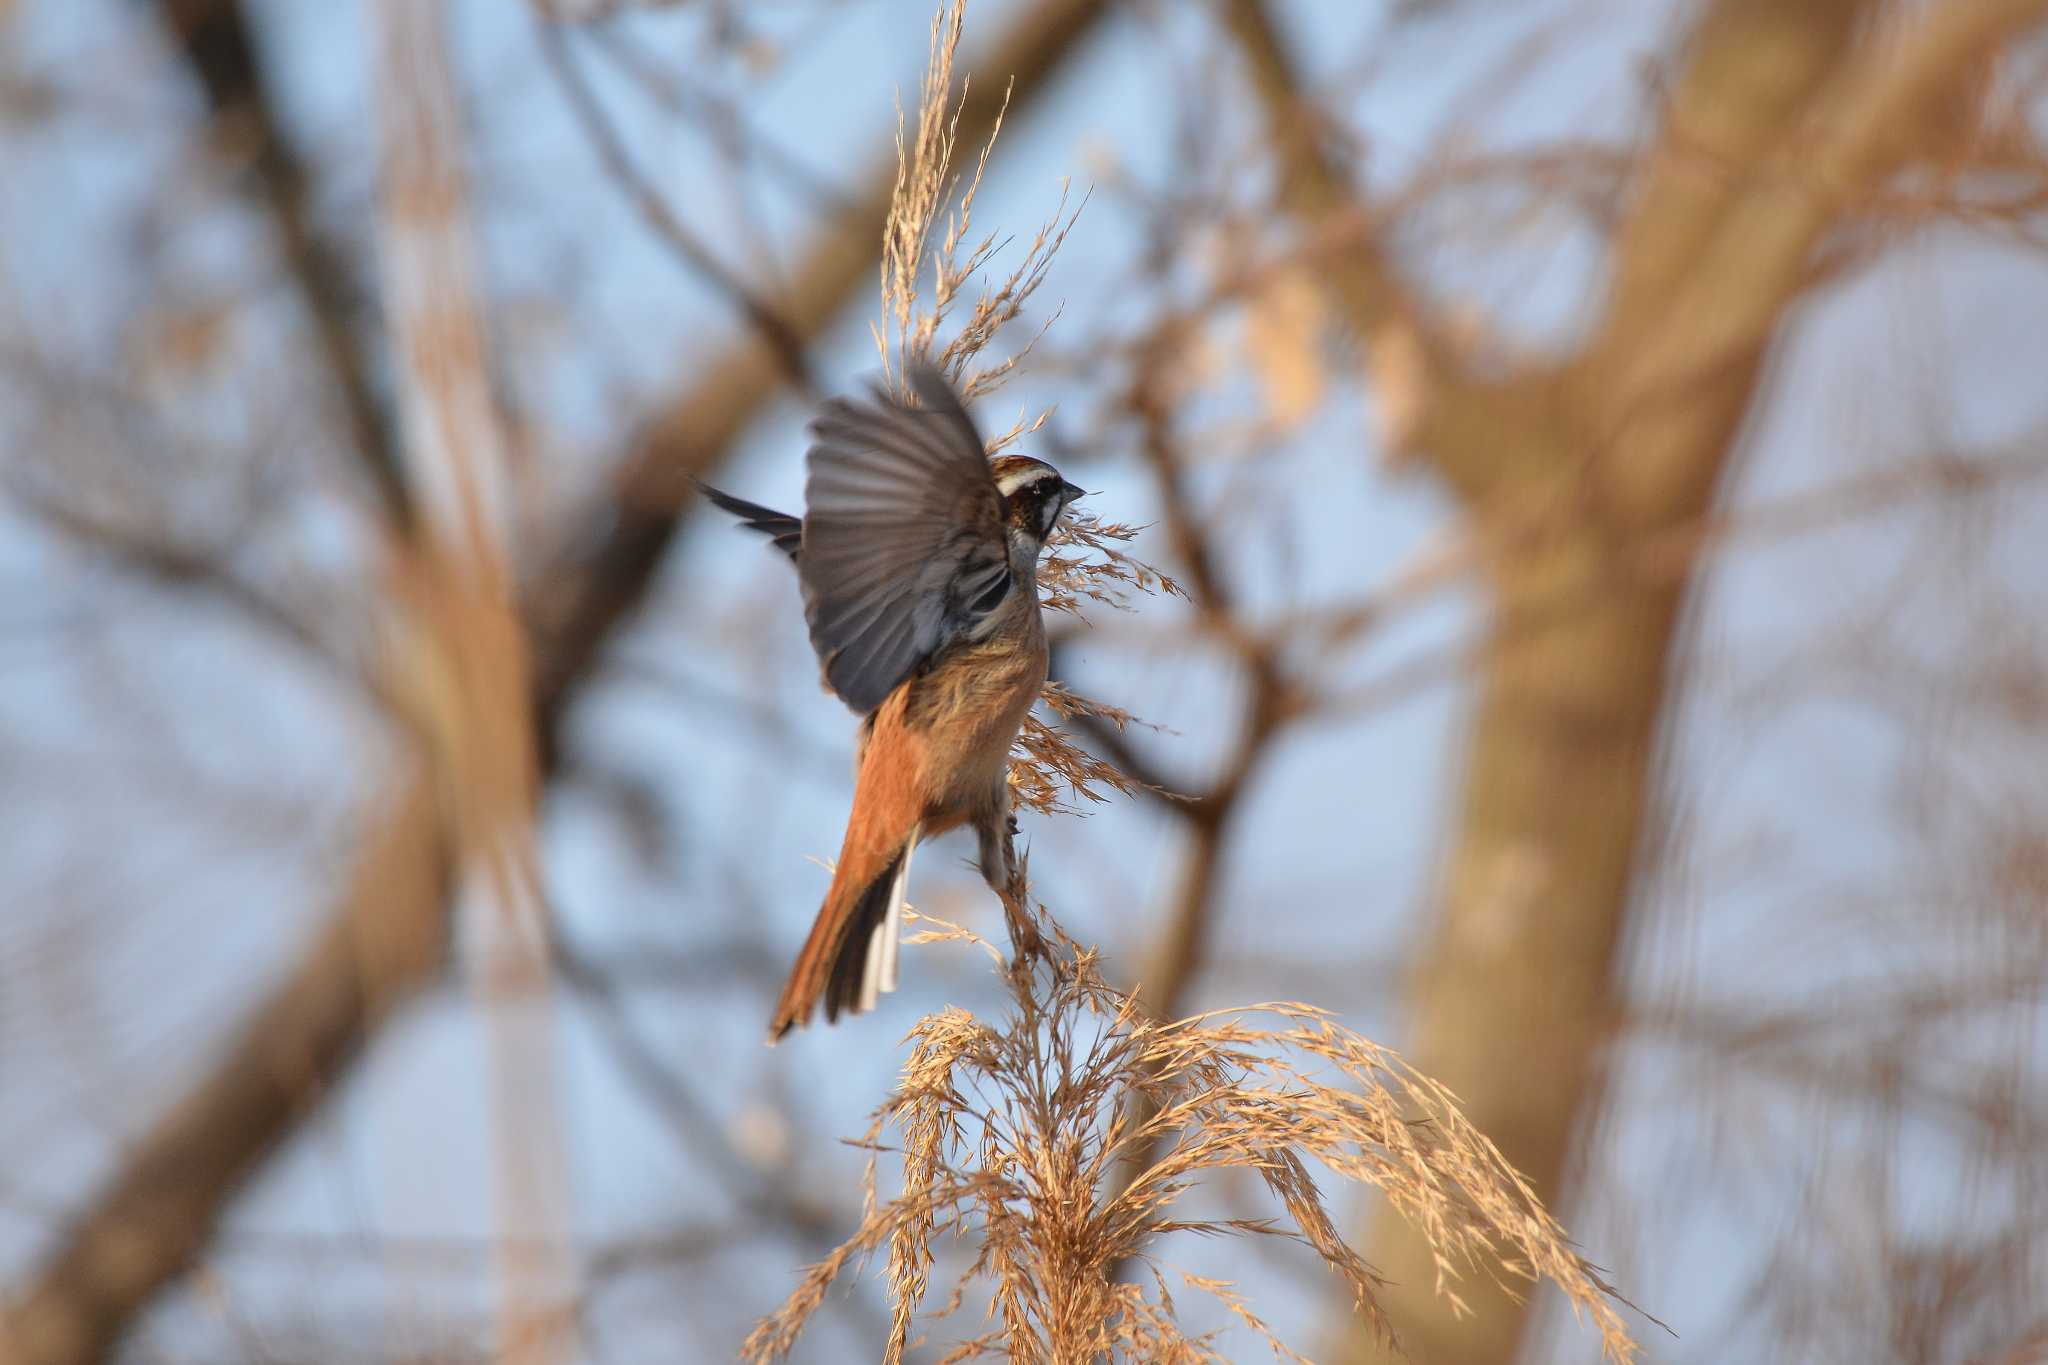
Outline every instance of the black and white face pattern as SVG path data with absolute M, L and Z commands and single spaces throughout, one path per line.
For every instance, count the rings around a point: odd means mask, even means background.
M 1064 480 L 1050 464 L 1023 456 L 1004 456 L 995 461 L 996 481 L 1004 501 L 1005 523 L 1013 531 L 1022 533 L 1041 546 L 1057 526 L 1067 507 L 1084 492 L 1081 488 Z

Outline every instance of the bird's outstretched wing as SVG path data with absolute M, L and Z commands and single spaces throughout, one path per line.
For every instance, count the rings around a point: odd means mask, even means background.
M 692 478 L 696 487 L 715 505 L 739 519 L 745 528 L 767 536 L 774 547 L 784 553 L 794 562 L 798 560 L 802 534 L 802 521 L 798 518 L 737 497 Z
M 828 400 L 812 426 L 799 570 L 810 637 L 832 689 L 857 712 L 870 713 L 905 679 L 999 604 L 1011 584 L 1001 498 L 975 426 L 941 373 L 922 366 L 908 375 L 920 407 L 905 406 L 879 388 L 868 400 Z

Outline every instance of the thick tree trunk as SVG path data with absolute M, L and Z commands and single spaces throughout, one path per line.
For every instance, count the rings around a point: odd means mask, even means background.
M 1503 565 L 1493 588 L 1503 625 L 1486 651 L 1454 843 L 1431 941 L 1415 971 L 1407 1056 L 1457 1091 L 1469 1116 L 1554 1205 L 1564 1187 L 1575 1133 L 1598 1106 L 1602 1052 L 1614 1009 L 1612 984 L 1637 857 L 1653 818 L 1654 760 L 1661 717 L 1668 713 L 1683 591 L 1679 583 L 1636 580 L 1589 536 L 1577 536 Z M 1383 1217 L 1376 1223 L 1367 1258 L 1396 1284 L 1385 1300 L 1406 1348 L 1418 1362 L 1506 1362 L 1515 1358 L 1526 1327 L 1526 1311 L 1486 1281 L 1485 1268 L 1458 1288 L 1474 1313 L 1460 1320 L 1436 1297 L 1432 1249 L 1405 1225 Z
M 1965 0 L 1891 17 L 1898 31 L 1870 37 L 1880 6 L 1863 0 L 1721 0 L 1700 13 L 1657 141 L 1645 151 L 1634 203 L 1616 238 L 1608 312 L 1583 354 L 1551 376 L 1532 374 L 1494 385 L 1451 380 L 1433 398 L 1415 441 L 1465 500 L 1476 525 L 1505 527 L 1488 574 L 1494 615 L 1436 922 L 1415 976 L 1408 1060 L 1449 1085 L 1548 1206 L 1566 1202 L 1574 1140 L 1596 1116 L 1625 920 L 1655 832 L 1658 734 L 1673 712 L 1693 559 L 1652 554 L 1656 542 L 1705 522 L 1760 392 L 1769 346 L 1814 278 L 1814 254 L 1828 232 L 1905 164 L 1941 148 L 1925 144 L 1941 104 L 1979 79 L 1998 49 L 2048 14 L 2045 0 Z M 1489 1286 L 1484 1266 L 1459 1285 L 1469 1317 L 1435 1294 L 1435 1262 L 1413 1228 L 1378 1215 L 1367 1238 L 1367 1259 L 1399 1284 L 1387 1303 L 1411 1356 L 1431 1365 L 1508 1365 L 1525 1347 L 1529 1312 Z M 1345 1359 L 1378 1359 L 1379 1346 L 1353 1333 Z

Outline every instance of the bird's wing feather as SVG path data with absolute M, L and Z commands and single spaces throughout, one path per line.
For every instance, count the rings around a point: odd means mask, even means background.
M 879 390 L 870 400 L 827 402 L 813 425 L 799 568 L 810 635 L 832 689 L 858 712 L 870 712 L 930 657 L 973 626 L 991 587 L 1009 570 L 1000 496 L 974 425 L 943 376 L 925 367 L 909 375 L 921 407 L 906 407 Z
M 745 528 L 767 536 L 775 548 L 785 553 L 793 562 L 798 559 L 801 541 L 802 523 L 798 518 L 737 497 L 693 478 L 692 482 L 715 505 L 739 519 Z

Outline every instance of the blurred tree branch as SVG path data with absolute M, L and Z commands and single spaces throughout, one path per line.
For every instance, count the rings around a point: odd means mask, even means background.
M 764 340 L 784 370 L 785 380 L 808 392 L 813 387 L 805 352 L 805 341 L 776 308 L 725 267 L 640 171 L 621 135 L 608 117 L 571 49 L 567 26 L 558 13 L 555 0 L 535 0 L 538 40 L 543 55 L 572 110 L 612 180 L 632 202 L 657 241 L 727 298 Z
M 1167 536 L 1187 568 L 1186 579 L 1194 605 L 1230 642 L 1249 683 L 1236 739 L 1217 776 L 1193 799 L 1162 801 L 1184 818 L 1190 837 L 1171 908 L 1143 971 L 1136 991 L 1156 1018 L 1175 1019 L 1185 1012 L 1189 987 L 1200 966 L 1213 917 L 1222 851 L 1242 795 L 1277 734 L 1300 710 L 1272 647 L 1235 623 L 1233 596 L 1211 554 L 1206 534 L 1182 486 L 1185 458 L 1174 437 L 1165 379 L 1176 354 L 1171 325 L 1142 355 L 1130 402 L 1141 427 L 1140 449 L 1158 491 Z
M 401 777 L 368 829 L 360 858 L 327 929 L 252 1016 L 254 1022 L 133 1148 L 116 1176 L 69 1229 L 20 1299 L 0 1319 L 0 1360 L 9 1365 L 49 1365 L 106 1358 L 139 1310 L 170 1280 L 184 1273 L 203 1255 L 228 1203 L 267 1159 L 333 1092 L 377 1029 L 444 961 L 449 923 L 443 907 L 455 886 L 456 857 L 436 813 L 434 785 L 422 769 Z
M 229 157 L 246 156 L 254 194 L 274 223 L 288 274 L 312 324 L 321 358 L 339 393 L 348 430 L 388 521 L 402 529 L 409 521 L 408 495 L 391 418 L 371 383 L 372 361 L 355 321 L 359 298 L 346 253 L 317 228 L 310 209 L 311 176 L 287 137 L 267 91 L 242 0 L 156 0 L 159 16 L 206 92 L 218 148 Z
M 587 959 L 578 949 L 556 937 L 551 950 L 559 978 L 588 1003 L 623 1074 L 675 1128 L 693 1150 L 712 1165 L 743 1211 L 752 1219 L 779 1227 L 809 1255 L 820 1255 L 829 1250 L 841 1232 L 835 1211 L 805 1196 L 778 1172 L 767 1171 L 746 1159 L 709 1106 L 663 1058 L 658 1048 L 633 1025 L 617 976 Z M 878 1336 L 886 1329 L 867 1302 L 858 1306 Z
M 377 240 L 383 301 L 405 430 L 405 464 L 418 513 L 411 529 L 391 528 L 386 556 L 396 628 L 382 664 L 440 787 L 440 818 L 449 825 L 463 868 L 456 904 L 469 910 L 461 937 L 470 947 L 463 981 L 483 1031 L 493 1187 L 495 1352 L 508 1365 L 546 1365 L 578 1354 L 578 1286 L 573 1264 L 544 893 L 535 831 L 540 783 L 530 719 L 531 648 L 518 613 L 510 545 L 514 482 L 490 377 L 490 346 L 464 166 L 465 132 L 441 6 L 382 0 L 374 9 L 374 65 L 380 129 Z
M 634 1026 L 619 972 L 589 959 L 554 927 L 550 955 L 560 981 L 586 1002 L 621 1073 L 673 1127 L 678 1138 L 713 1168 L 752 1225 L 771 1225 L 813 1258 L 830 1250 L 840 1232 L 835 1211 L 805 1194 L 785 1171 L 770 1171 L 747 1159 L 719 1118 L 644 1032 Z M 867 1335 L 878 1340 L 886 1335 L 887 1323 L 865 1297 L 848 1302 L 847 1311 L 860 1317 Z M 645 1255 L 594 1258 L 588 1273 L 593 1280 Z M 770 967 L 769 987 L 774 986 L 778 961 Z M 729 974 L 733 965 L 727 962 L 720 970 Z
M 1303 96 L 1299 74 L 1287 52 L 1265 0 L 1226 0 L 1222 13 L 1226 30 L 1237 47 L 1262 113 L 1279 171 L 1278 206 L 1298 220 L 1312 243 L 1323 233 L 1335 233 L 1340 246 L 1322 257 L 1345 321 L 1364 348 L 1374 377 L 1382 424 L 1399 439 L 1414 422 L 1413 407 L 1426 399 L 1459 364 L 1419 292 L 1408 285 L 1379 234 L 1380 218 L 1325 148 L 1323 119 L 1315 104 Z
M 7 1365 L 61 1365 L 104 1359 L 156 1292 L 196 1263 L 230 1199 L 337 1082 L 394 1005 L 432 983 L 444 967 L 456 854 L 444 841 L 438 805 L 451 772 L 421 771 L 400 784 L 389 801 L 391 824 L 372 838 L 327 930 L 280 990 L 257 1007 L 229 1050 L 144 1139 L 135 1158 L 72 1225 L 0 1320 L 0 1361 Z M 534 670 L 532 705 L 542 778 L 552 775 L 560 759 L 560 729 L 574 693 L 591 676 L 604 643 L 644 595 L 676 530 L 689 474 L 709 469 L 781 387 L 786 370 L 758 335 L 748 335 L 641 426 L 621 477 L 617 504 L 601 520 L 581 559 L 539 578 L 552 590 L 529 604 Z M 1028 9 L 973 74 L 959 118 L 960 136 L 980 142 L 1007 101 L 1012 113 L 1029 102 L 1107 8 L 1102 0 L 1060 0 Z M 800 339 L 812 340 L 838 315 L 876 260 L 895 171 L 894 156 L 880 159 L 858 213 L 823 229 L 790 280 L 788 321 Z M 362 453 L 375 464 L 389 448 L 369 446 Z

